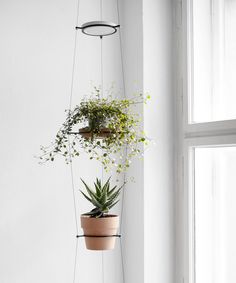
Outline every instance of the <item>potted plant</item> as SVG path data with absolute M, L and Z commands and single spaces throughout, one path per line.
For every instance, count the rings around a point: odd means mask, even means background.
M 96 95 L 90 98 L 82 100 L 80 104 L 76 105 L 74 109 L 66 111 L 67 115 L 66 119 L 59 131 L 57 132 L 55 141 L 47 147 L 41 146 L 42 154 L 40 157 L 41 163 L 54 160 L 57 155 L 63 156 L 68 164 L 73 158 L 78 157 L 82 150 L 86 152 L 91 160 L 97 160 L 101 162 L 105 170 L 109 171 L 112 167 L 116 168 L 117 173 L 121 173 L 128 168 L 133 157 L 143 155 L 139 145 L 147 143 L 147 139 L 144 133 L 141 129 L 140 122 L 141 120 L 138 114 L 134 113 L 132 108 L 139 103 L 145 103 L 149 96 L 144 99 L 142 94 L 137 95 L 130 99 L 115 99 L 110 96 L 103 98 L 100 97 L 99 89 L 95 88 Z M 126 147 L 126 154 L 123 153 Z
M 82 191 L 83 196 L 95 207 L 89 212 L 81 215 L 81 226 L 83 229 L 85 238 L 86 248 L 90 250 L 109 250 L 114 248 L 117 231 L 119 224 L 119 215 L 109 214 L 109 210 L 117 204 L 119 200 L 118 198 L 121 190 L 123 186 L 117 188 L 117 186 L 111 187 L 110 184 L 110 176 L 103 186 L 101 180 L 97 179 L 94 185 L 94 190 L 92 189 L 81 179 L 85 187 L 87 194 Z

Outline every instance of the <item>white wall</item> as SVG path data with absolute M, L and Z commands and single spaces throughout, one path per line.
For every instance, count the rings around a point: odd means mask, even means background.
M 174 184 L 173 180 L 174 156 L 174 145 L 175 141 L 173 123 L 174 119 L 173 84 L 172 68 L 173 70 L 172 49 L 172 1 L 152 0 L 148 1 L 143 1 L 143 8 L 144 60 L 144 91 L 148 91 L 152 98 L 150 102 L 144 109 L 144 128 L 150 137 L 155 141 L 156 145 L 149 148 L 146 152 L 144 160 L 144 249 L 145 282 L 152 283 L 156 282 L 167 283 L 174 282 Z
M 46 145 L 54 136 L 58 127 L 64 118 L 64 109 L 68 107 L 70 89 L 76 1 L 56 0 L 49 1 L 23 0 L 3 0 L 0 4 L 0 82 L 0 114 L 1 120 L 0 177 L 0 283 L 31 283 L 72 282 L 75 241 L 75 232 L 70 172 L 69 167 L 61 160 L 56 160 L 54 164 L 39 166 L 33 156 L 38 153 L 40 144 Z M 156 145 L 147 150 L 144 162 L 134 162 L 129 175 L 135 175 L 136 183 L 131 183 L 127 186 L 124 211 L 123 236 L 126 282 L 132 283 L 173 282 L 173 176 L 172 165 L 173 159 L 172 106 L 171 41 L 171 1 L 160 1 L 122 0 L 121 9 L 127 96 L 131 95 L 135 91 L 148 91 L 153 99 L 144 109 L 145 129 L 148 135 L 156 141 Z M 90 90 L 90 81 L 100 84 L 100 43 L 94 38 L 90 38 L 80 34 L 75 77 L 73 105 Z M 101 253 L 87 252 L 82 241 L 79 246 L 78 266 L 76 280 L 83 282 L 102 282 Z M 118 33 L 112 37 L 106 39 L 104 64 L 106 69 L 105 88 L 109 87 L 111 81 L 115 81 L 117 89 L 121 89 L 121 67 L 120 63 Z M 76 198 L 79 208 L 78 214 L 89 208 L 78 193 L 80 176 L 89 181 L 102 174 L 100 165 L 88 162 L 86 156 L 74 163 Z M 121 283 L 121 271 L 118 244 L 115 251 L 104 253 L 105 270 L 104 268 L 105 282 Z M 81 6 L 80 23 L 100 18 L 99 1 L 87 0 L 80 0 Z M 103 0 L 103 5 L 106 9 L 103 14 L 107 20 L 118 21 L 114 1 Z M 137 110 L 143 113 L 142 106 Z
M 174 220 L 174 111 L 172 42 L 172 0 L 162 1 L 157 0 L 147 1 L 124 0 L 122 6 L 124 45 L 126 86 L 128 95 L 135 91 L 148 92 L 151 96 L 151 101 L 145 106 L 138 109 L 144 118 L 144 129 L 146 133 L 153 141 L 155 145 L 151 142 L 150 146 L 145 153 L 144 162 L 137 161 L 132 165 L 129 175 L 135 175 L 136 182 L 128 184 L 125 197 L 124 241 L 126 282 L 137 283 L 141 282 L 150 283 L 158 282 L 167 283 L 174 283 L 175 261 L 175 250 L 174 243 L 175 239 Z
M 58 127 L 64 119 L 64 110 L 68 107 L 70 90 L 76 5 L 76 1 L 57 0 L 49 1 L 24 0 L 20 1 L 10 0 L 0 2 L 0 82 L 0 110 L 1 124 L 0 170 L 1 174 L 0 185 L 0 283 L 27 283 L 72 282 L 75 241 L 75 231 L 70 173 L 69 168 L 62 160 L 55 160 L 55 164 L 39 165 L 33 156 L 39 153 L 40 144 L 46 145 L 53 139 Z M 75 92 L 73 104 L 78 103 L 80 98 L 88 92 L 91 79 L 95 84 L 100 83 L 100 44 L 99 39 L 86 37 L 80 33 L 79 40 L 79 50 L 76 68 Z M 82 239 L 79 249 L 77 281 L 86 282 L 102 282 L 101 252 L 86 252 Z M 114 35 L 113 40 L 108 38 L 104 47 L 104 52 L 106 56 L 104 64 L 108 74 L 105 78 L 105 88 L 109 86 L 109 81 L 116 81 L 118 90 L 120 83 L 120 65 L 118 49 L 118 36 Z M 86 156 L 74 164 L 76 195 L 79 205 L 79 213 L 86 211 L 90 208 L 84 202 L 78 192 L 80 186 L 79 177 L 83 177 L 88 183 L 101 174 L 101 166 L 87 161 Z M 119 245 L 114 253 L 108 252 L 103 256 L 106 264 L 105 277 L 113 282 L 120 282 L 120 268 Z M 100 18 L 99 11 L 99 1 L 81 1 L 81 23 Z M 116 21 L 115 2 L 104 0 L 104 16 L 109 15 L 108 20 Z
M 123 231 L 124 247 L 125 269 L 125 282 L 136 283 L 144 283 L 144 204 L 143 199 L 144 195 L 143 188 L 144 177 L 143 166 L 143 160 L 136 159 L 132 163 L 127 176 L 128 181 L 132 176 L 135 177 L 135 182 L 129 182 L 125 189 L 124 214 L 124 224 Z M 128 97 L 132 97 L 137 92 L 143 93 L 143 35 L 142 0 L 122 0 L 122 29 L 124 52 L 124 62 L 125 76 L 126 92 Z M 136 108 L 136 110 L 142 117 L 143 113 L 143 105 L 139 104 Z

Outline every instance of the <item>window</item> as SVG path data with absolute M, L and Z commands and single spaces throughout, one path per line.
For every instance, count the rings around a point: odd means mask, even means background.
M 236 147 L 224 147 L 206 148 L 208 147 L 195 148 L 194 153 L 194 198 L 195 202 L 194 207 L 195 239 L 194 238 L 195 254 L 195 283 L 207 283 L 212 282 L 217 283 L 232 282 L 236 282 L 236 271 L 235 267 L 236 257 L 236 227 L 235 223 L 236 215 L 236 176 L 235 172 L 236 164 Z
M 183 59 L 177 65 L 178 88 L 177 111 L 178 143 L 176 172 L 177 180 L 177 246 L 177 283 L 232 283 L 236 282 L 236 190 L 236 53 L 236 0 L 176 0 L 176 27 L 178 56 Z M 179 44 L 178 40 L 184 41 Z M 178 17 L 182 17 L 180 22 Z
M 236 113 L 235 109 L 236 99 L 236 82 L 235 78 L 236 60 L 236 34 L 235 30 L 236 24 L 236 0 L 192 0 L 190 4 L 191 17 L 189 23 L 191 41 L 189 42 L 191 46 L 190 51 L 191 62 L 188 63 L 191 68 L 191 76 L 190 80 L 191 96 L 190 114 L 189 121 L 192 123 L 206 122 L 223 120 L 236 119 Z

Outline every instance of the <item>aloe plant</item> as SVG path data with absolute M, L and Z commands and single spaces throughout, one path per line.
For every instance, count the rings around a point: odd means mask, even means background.
M 116 205 L 119 201 L 118 197 L 119 197 L 121 189 L 122 189 L 123 185 L 117 189 L 117 185 L 111 188 L 110 183 L 111 176 L 105 183 L 103 186 L 101 180 L 97 178 L 95 183 L 94 184 L 95 189 L 94 190 L 89 187 L 85 182 L 85 181 L 81 179 L 86 189 L 87 193 L 87 194 L 80 190 L 80 191 L 87 200 L 92 203 L 95 208 L 94 208 L 89 212 L 82 215 L 87 215 L 91 217 L 95 217 L 98 218 L 103 217 L 108 213 L 110 209 Z

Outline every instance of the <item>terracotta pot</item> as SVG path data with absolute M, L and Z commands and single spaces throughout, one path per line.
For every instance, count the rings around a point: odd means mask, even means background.
M 82 227 L 84 231 L 84 235 L 90 236 L 89 237 L 85 237 L 86 248 L 90 250 L 109 250 L 114 249 L 116 237 L 91 237 L 94 236 L 110 236 L 115 235 L 117 234 L 117 230 L 119 226 L 119 216 L 115 215 L 107 215 L 106 217 L 98 218 L 92 218 L 88 216 L 82 215 L 81 216 L 81 227 Z

